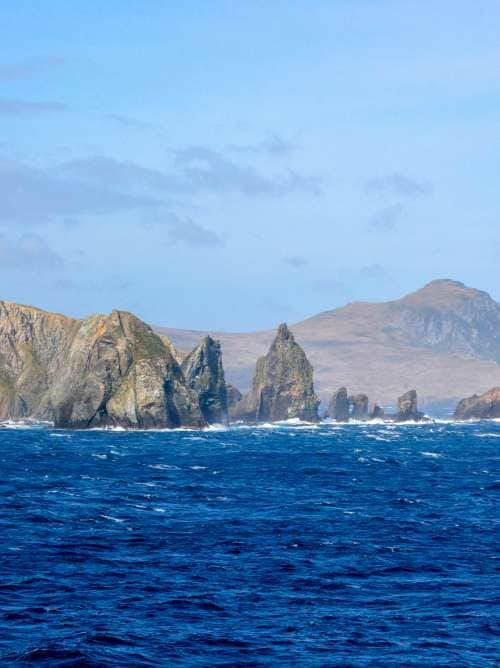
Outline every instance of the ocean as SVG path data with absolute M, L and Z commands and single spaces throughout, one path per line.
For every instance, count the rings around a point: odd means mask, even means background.
M 56 431 L 49 428 L 0 429 L 0 664 L 9 665 L 124 667 L 129 666 L 494 666 L 500 663 L 500 556 L 499 552 L 500 424 L 480 422 L 471 424 L 373 425 L 274 425 L 226 430 L 153 432 Z

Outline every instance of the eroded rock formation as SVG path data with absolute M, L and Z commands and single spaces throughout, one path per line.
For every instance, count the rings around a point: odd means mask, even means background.
M 235 419 L 255 422 L 283 420 L 297 418 L 307 421 L 317 421 L 319 400 L 314 392 L 313 383 L 313 369 L 301 347 L 297 344 L 286 324 L 279 325 L 277 334 L 267 354 L 258 360 L 251 390 L 236 406 L 234 412 Z
M 454 418 L 459 420 L 476 419 L 485 419 L 500 418 L 500 387 L 495 387 L 481 395 L 476 394 L 460 401 L 454 413 Z
M 82 321 L 7 302 L 0 302 L 0 418 L 34 417 L 54 420 L 56 426 L 83 428 L 102 426 L 120 426 L 136 428 L 189 426 L 198 427 L 205 424 L 199 408 L 197 395 L 187 384 L 180 368 L 166 344 L 144 323 L 130 313 L 115 310 L 108 316 L 93 316 Z
M 385 413 L 384 408 L 379 405 L 376 402 L 370 412 L 370 419 L 380 419 L 384 418 Z
M 184 358 L 181 365 L 186 381 L 191 389 L 195 391 L 198 396 L 200 409 L 205 421 L 211 424 L 228 424 L 228 413 L 227 390 L 224 377 L 220 343 L 207 335 L 194 350 Z
M 234 409 L 243 397 L 242 393 L 235 386 L 230 384 L 226 384 L 227 403 L 229 414 L 232 415 Z
M 331 399 L 325 416 L 339 421 L 345 422 L 349 420 L 350 406 L 346 387 L 341 387 L 333 394 Z
M 349 403 L 351 408 L 350 412 L 350 416 L 354 419 L 359 420 L 366 420 L 368 417 L 368 409 L 369 399 L 366 394 L 361 393 L 349 397 Z
M 425 415 L 418 410 L 418 403 L 417 392 L 414 390 L 410 390 L 398 398 L 398 412 L 396 416 L 396 421 L 421 421 Z

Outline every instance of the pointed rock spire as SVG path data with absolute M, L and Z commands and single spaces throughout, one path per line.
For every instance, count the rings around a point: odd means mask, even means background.
M 184 376 L 189 387 L 197 393 L 201 412 L 205 420 L 210 424 L 226 424 L 228 420 L 227 389 L 225 382 L 220 343 L 207 335 L 191 353 L 186 356 L 181 365 Z
M 303 350 L 296 342 L 287 325 L 283 323 L 279 327 L 275 338 L 267 354 L 258 360 L 251 390 L 237 405 L 234 412 L 235 418 L 254 422 L 283 420 L 297 418 L 308 421 L 317 421 L 319 400 L 313 390 L 313 370 Z

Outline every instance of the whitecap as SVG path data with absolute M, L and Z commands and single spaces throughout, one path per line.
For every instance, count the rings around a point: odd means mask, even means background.
M 162 464 L 151 464 L 147 466 L 150 468 L 160 470 L 181 470 L 180 468 L 174 465 Z
M 100 517 L 104 519 L 105 519 L 119 523 L 122 523 L 126 520 L 103 514 L 101 514 Z
M 224 432 L 229 430 L 229 428 L 227 425 L 216 423 L 212 424 L 211 424 L 204 428 L 204 431 L 213 432 Z
M 442 457 L 444 455 L 441 453 L 439 453 L 427 451 L 422 451 L 420 454 L 423 456 L 429 457 L 436 458 Z

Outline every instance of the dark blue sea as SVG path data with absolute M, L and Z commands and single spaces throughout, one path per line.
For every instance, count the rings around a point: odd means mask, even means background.
M 500 661 L 499 610 L 500 594 L 499 513 L 500 471 L 500 423 L 482 423 L 459 425 L 440 423 L 422 426 L 357 425 L 308 427 L 303 425 L 200 432 L 73 432 L 38 429 L 0 429 L 0 665 L 75 666 L 454 666 L 498 666 Z

